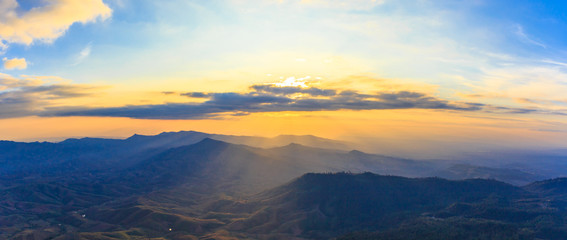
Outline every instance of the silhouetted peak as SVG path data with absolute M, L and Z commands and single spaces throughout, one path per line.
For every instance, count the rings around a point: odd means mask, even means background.
M 152 137 L 148 135 L 135 134 L 131 136 L 126 139 L 127 140 L 143 139 L 145 138 Z
M 304 147 L 306 146 L 297 143 L 293 143 L 293 142 L 289 144 L 284 147 L 296 147 L 294 148 L 299 147 Z
M 337 152 L 337 150 L 327 149 L 323 148 L 313 147 L 293 142 L 284 146 L 272 148 L 272 149 L 277 150 L 291 152 L 297 152 L 306 151 L 311 152 L 315 151 L 320 152 Z
M 101 138 L 82 137 L 84 138 L 68 138 L 60 142 L 61 143 L 68 143 L 83 142 L 95 140 L 99 139 Z
M 225 147 L 231 145 L 233 145 L 232 144 L 222 141 L 206 137 L 202 140 L 190 146 L 197 147 L 205 147 L 209 148 L 220 147 Z
M 155 137 L 161 137 L 159 138 L 168 137 L 179 137 L 193 135 L 208 135 L 208 134 L 200 132 L 194 131 L 178 131 L 176 132 L 162 132 L 156 135 L 147 135 L 135 134 L 128 138 L 129 140 L 134 139 L 143 139 Z
M 68 138 L 64 140 L 59 143 L 65 144 L 70 143 L 71 143 L 79 141 L 79 139 L 75 138 Z
M 278 149 L 288 151 L 292 151 L 307 150 L 312 149 L 314 148 L 310 147 L 300 144 L 292 142 L 284 146 L 274 148 L 274 149 Z
M 358 150 L 353 150 L 349 152 L 349 154 L 356 155 L 368 155 L 368 154 Z
M 65 140 L 60 142 L 60 144 L 69 145 L 76 145 L 74 144 L 85 145 L 99 144 L 108 143 L 113 143 L 117 141 L 122 141 L 121 139 L 107 138 L 98 138 L 88 137 L 85 137 L 81 138 L 69 138 Z
M 200 134 L 206 134 L 206 133 L 194 131 L 179 131 L 175 132 L 163 132 L 155 136 L 181 136 L 185 135 Z
M 15 141 L 7 140 L 0 140 L 0 143 L 17 143 Z

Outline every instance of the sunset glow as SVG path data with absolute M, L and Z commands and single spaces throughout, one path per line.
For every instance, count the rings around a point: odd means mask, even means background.
M 567 129 L 567 59 L 561 54 L 567 47 L 563 39 L 567 31 L 565 17 L 559 13 L 566 6 L 520 1 L 517 8 L 505 8 L 507 1 L 342 1 L 171 1 L 93 0 L 86 1 L 58 0 L 30 1 L 3 0 L 0 5 L 0 53 L 4 65 L 0 73 L 0 134 L 5 140 L 57 140 L 69 137 L 98 136 L 122 138 L 138 133 L 191 130 L 228 134 L 271 136 L 282 134 L 309 134 L 342 139 L 364 139 L 371 136 L 381 141 L 367 141 L 368 150 L 382 143 L 414 145 L 418 140 L 442 149 L 446 144 L 462 143 L 472 150 L 495 144 L 510 147 L 518 147 L 537 142 L 529 147 L 566 147 Z

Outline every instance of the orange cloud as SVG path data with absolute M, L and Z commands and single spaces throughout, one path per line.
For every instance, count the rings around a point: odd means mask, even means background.
M 40 76 L 25 76 L 16 77 L 6 74 L 0 74 L 0 118 L 7 118 L 23 116 L 27 116 L 36 112 L 40 112 L 47 108 L 56 106 L 61 102 L 65 102 L 70 99 L 74 99 L 87 96 L 91 96 L 95 91 L 101 88 L 93 86 L 81 84 L 73 84 L 67 83 L 62 79 L 58 77 Z
M 112 10 L 101 0 L 47 0 L 44 6 L 34 8 L 22 14 L 18 14 L 18 4 L 16 0 L 5 0 L 0 3 L 0 39 L 10 43 L 19 43 L 29 45 L 36 41 L 51 42 L 65 33 L 69 26 L 76 22 L 86 23 L 95 21 L 98 19 L 105 19 L 111 16 Z
M 8 70 L 17 69 L 26 69 L 27 67 L 27 63 L 25 59 L 23 58 L 17 58 L 9 59 L 5 58 L 3 59 L 4 63 L 4 68 Z

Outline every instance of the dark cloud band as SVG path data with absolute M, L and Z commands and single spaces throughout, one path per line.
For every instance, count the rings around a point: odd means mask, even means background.
M 253 85 L 248 93 L 229 92 L 225 93 L 213 93 L 195 92 L 183 93 L 179 95 L 195 98 L 207 98 L 205 102 L 199 103 L 144 105 L 107 108 L 98 108 L 50 109 L 41 115 L 46 116 L 105 116 L 147 119 L 195 119 L 216 117 L 220 114 L 242 115 L 251 113 L 262 112 L 303 111 L 366 110 L 389 109 L 439 109 L 469 111 L 476 111 L 482 108 L 480 104 L 464 103 L 454 103 L 416 92 L 405 91 L 369 94 L 362 94 L 352 90 L 340 91 L 329 89 L 290 87 L 279 87 L 272 85 Z
M 27 116 L 78 116 L 123 117 L 141 119 L 194 119 L 217 118 L 229 115 L 238 116 L 261 112 L 304 111 L 368 110 L 399 109 L 430 109 L 460 111 L 478 111 L 496 113 L 527 114 L 534 113 L 548 113 L 566 115 L 562 112 L 547 112 L 541 109 L 521 108 L 515 108 L 489 105 L 478 103 L 449 101 L 422 93 L 413 91 L 380 92 L 369 94 L 351 90 L 326 89 L 311 87 L 307 88 L 271 85 L 254 85 L 250 87 L 250 91 L 244 93 L 232 92 L 217 93 L 203 92 L 161 92 L 167 95 L 177 95 L 202 99 L 204 102 L 173 103 L 150 105 L 131 105 L 116 107 L 93 108 L 81 106 L 71 107 L 52 107 L 51 101 L 61 99 L 68 99 L 92 95 L 97 88 L 92 86 L 65 84 L 44 85 L 25 80 L 12 78 L 8 79 L 0 79 L 0 118 L 7 118 Z

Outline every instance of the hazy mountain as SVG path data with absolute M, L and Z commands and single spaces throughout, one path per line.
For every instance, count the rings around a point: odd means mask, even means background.
M 558 177 L 567 176 L 567 150 L 563 149 L 543 150 L 538 151 L 534 150 L 519 150 L 506 150 L 470 153 L 465 153 L 454 156 L 454 160 L 463 163 L 475 165 L 479 165 L 494 168 L 509 169 L 513 169 L 536 175 L 550 177 Z
M 280 146 L 284 146 L 293 143 L 300 144 L 306 146 L 317 148 L 331 149 L 336 150 L 351 150 L 354 148 L 351 143 L 328 139 L 318 137 L 311 135 L 281 135 L 271 138 L 257 137 L 224 135 L 212 134 L 208 137 L 214 139 L 236 144 L 240 144 L 263 148 L 271 148 Z
M 218 192 L 225 194 L 248 193 L 255 193 L 282 184 L 306 173 L 313 172 L 336 172 L 340 171 L 361 172 L 370 171 L 378 173 L 394 175 L 420 176 L 439 168 L 433 163 L 415 161 L 361 153 L 361 152 L 345 152 L 307 147 L 297 144 L 290 144 L 286 146 L 266 149 L 228 143 L 207 138 L 197 143 L 192 145 L 173 148 L 141 162 L 131 169 L 127 170 L 125 175 L 134 178 L 141 178 L 135 182 L 147 182 L 153 185 L 187 185 L 195 191 Z
M 525 185 L 535 181 L 541 180 L 545 179 L 545 176 L 538 175 L 530 173 L 515 169 L 498 168 L 494 168 L 477 166 L 466 164 L 456 164 L 441 171 L 434 173 L 434 175 L 439 177 L 456 180 L 465 179 L 479 178 L 486 179 L 493 179 L 509 183 L 516 185 Z
M 168 203 L 174 206 L 184 203 L 193 209 L 189 212 L 198 211 L 200 204 L 223 195 L 241 196 L 274 187 L 309 172 L 362 171 L 373 171 L 391 174 L 402 174 L 408 168 L 407 174 L 414 175 L 416 170 L 435 169 L 433 165 L 429 166 L 421 162 L 367 154 L 355 151 L 348 152 L 308 147 L 297 144 L 289 144 L 285 146 L 265 149 L 233 144 L 206 138 L 195 144 L 171 148 L 155 154 L 150 154 L 161 146 L 175 144 L 180 138 L 172 142 L 167 133 L 153 137 L 135 136 L 125 140 L 86 139 L 68 140 L 58 144 L 50 143 L 5 143 L 19 146 L 4 154 L 17 160 L 18 154 L 24 155 L 23 161 L 5 161 L 5 166 L 15 163 L 23 163 L 23 167 L 18 165 L 19 173 L 0 177 L 0 213 L 5 216 L 6 222 L 13 223 L 18 226 L 10 231 L 5 230 L 6 234 L 16 230 L 34 228 L 34 222 L 40 221 L 50 226 L 55 223 L 80 229 L 97 230 L 89 225 L 100 226 L 98 222 L 94 223 L 73 212 L 116 201 L 121 202 L 127 198 L 158 206 Z M 122 160 L 129 164 L 113 164 L 113 157 L 118 160 L 122 158 L 120 154 L 131 156 Z M 91 157 L 97 157 L 97 152 L 108 158 L 93 162 Z M 146 151 L 133 151 L 134 145 L 139 146 Z M 124 142 L 131 143 L 132 149 L 116 147 L 130 146 Z M 29 172 L 42 174 L 28 176 Z M 190 134 L 180 139 L 197 135 Z M 93 164 L 99 168 L 90 168 Z M 163 213 L 161 206 L 158 212 Z M 114 228 L 100 228 L 109 230 Z
M 24 175 L 37 174 L 60 174 L 86 170 L 90 171 L 97 170 L 126 168 L 134 165 L 146 158 L 171 148 L 194 144 L 206 138 L 211 138 L 258 147 L 269 147 L 282 146 L 292 143 L 296 143 L 323 148 L 349 149 L 348 145 L 343 142 L 311 136 L 302 136 L 284 135 L 272 138 L 210 134 L 191 131 L 183 131 L 179 132 L 165 132 L 154 136 L 134 135 L 126 139 L 110 139 L 92 138 L 70 139 L 57 143 L 42 142 L 24 143 L 8 141 L 0 141 L 0 174 L 7 175 L 20 174 Z
M 26 143 L 0 141 L 0 174 L 5 177 L 10 176 L 17 177 L 39 175 L 55 176 L 76 173 L 127 169 L 152 156 L 156 155 L 169 149 L 194 144 L 206 138 L 210 138 L 248 146 L 273 149 L 268 152 L 257 153 L 268 158 L 286 159 L 291 163 L 296 164 L 301 163 L 303 168 L 312 171 L 350 171 L 359 172 L 368 171 L 384 174 L 410 176 L 438 176 L 454 179 L 477 178 L 491 178 L 515 184 L 526 184 L 533 181 L 551 177 L 561 176 L 563 160 L 555 158 L 543 161 L 538 157 L 541 167 L 534 164 L 526 165 L 528 161 L 520 161 L 513 164 L 511 159 L 503 160 L 500 167 L 477 166 L 477 162 L 467 160 L 453 166 L 452 161 L 418 161 L 364 153 L 354 150 L 348 153 L 340 151 L 348 148 L 346 143 L 312 136 L 302 136 L 284 135 L 273 138 L 208 134 L 194 131 L 183 132 L 167 132 L 152 136 L 134 135 L 126 139 L 106 139 L 94 138 L 68 139 L 59 143 L 38 142 Z M 314 150 L 302 151 L 300 145 L 320 149 Z M 495 165 L 499 160 L 491 160 L 491 165 Z M 324 168 L 317 168 L 324 165 Z M 378 167 L 377 162 L 381 163 Z

